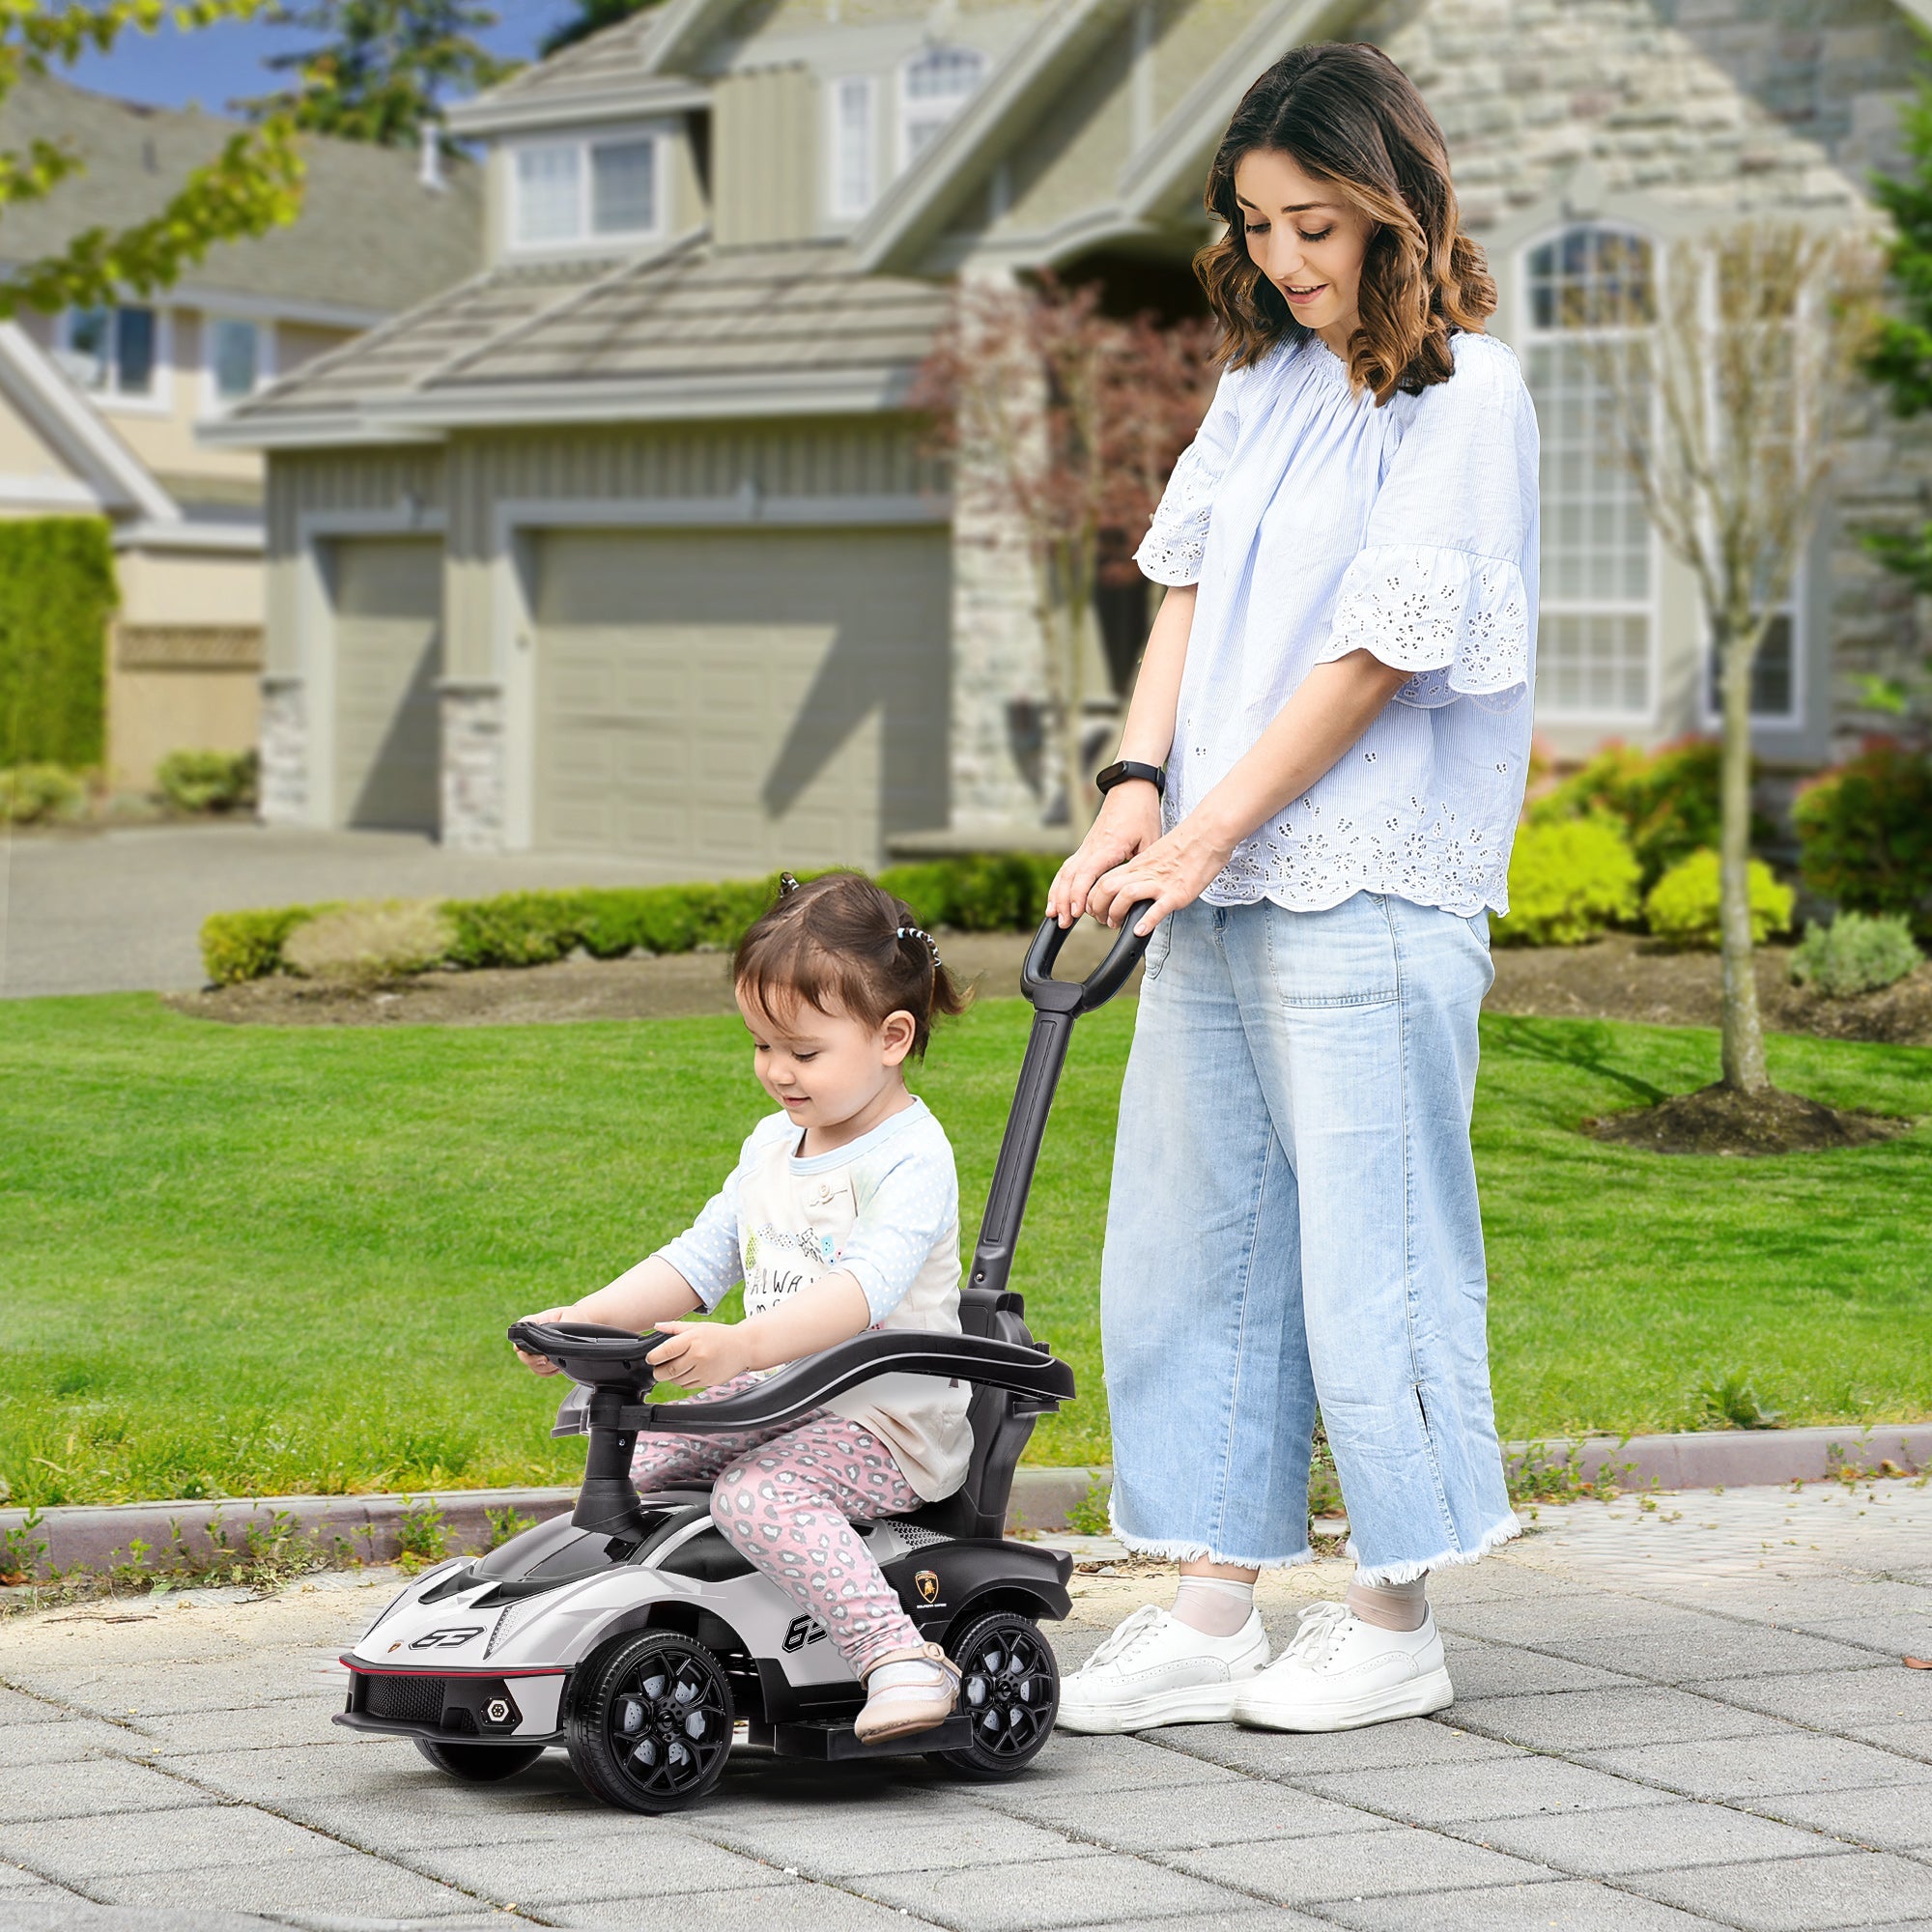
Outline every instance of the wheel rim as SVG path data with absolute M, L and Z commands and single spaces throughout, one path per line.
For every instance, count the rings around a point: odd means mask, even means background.
M 665 1644 L 644 1657 L 625 1674 L 607 1706 L 606 1732 L 612 1758 L 639 1791 L 656 1797 L 677 1797 L 702 1786 L 728 1748 L 732 1732 L 724 1683 L 702 1658 L 678 1646 Z
M 961 1702 L 972 1722 L 975 1745 L 981 1752 L 1003 1759 L 1021 1758 L 1039 1747 L 1050 1728 L 1054 1702 L 1052 1662 L 1043 1640 L 1030 1624 L 983 1631 L 960 1660 L 962 1670 Z

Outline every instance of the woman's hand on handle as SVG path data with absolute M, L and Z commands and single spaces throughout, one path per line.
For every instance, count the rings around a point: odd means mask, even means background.
M 1131 909 L 1143 901 L 1152 902 L 1134 927 L 1142 936 L 1151 935 L 1163 918 L 1194 902 L 1225 867 L 1233 850 L 1233 841 L 1222 842 L 1192 815 L 1104 874 L 1092 886 L 1087 902 L 1095 917 L 1111 926 L 1120 926 Z
M 1058 872 L 1048 895 L 1047 913 L 1065 929 L 1090 910 L 1094 883 L 1161 839 L 1160 797 L 1151 783 L 1131 779 L 1106 793 L 1095 820 L 1076 851 L 1067 859 Z

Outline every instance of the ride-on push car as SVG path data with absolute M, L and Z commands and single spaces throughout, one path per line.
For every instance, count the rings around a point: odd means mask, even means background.
M 1006 1286 L 1043 1131 L 1075 1020 L 1118 992 L 1145 948 L 1128 921 L 1106 959 L 1081 983 L 1051 978 L 1065 934 L 1049 920 L 1032 941 L 1021 980 L 1036 1014 L 961 1305 L 962 1334 L 873 1331 L 789 1366 L 747 1391 L 710 1403 L 652 1402 L 648 1352 L 663 1339 L 582 1322 L 517 1323 L 508 1333 L 519 1348 L 551 1360 L 576 1382 L 588 1436 L 586 1473 L 574 1510 L 525 1532 L 480 1559 L 452 1561 L 414 1579 L 342 1660 L 352 1673 L 346 1708 L 335 1720 L 363 1732 L 409 1737 L 438 1769 L 469 1781 L 508 1778 L 559 1746 L 589 1789 L 614 1805 L 656 1814 L 689 1804 L 714 1786 L 737 1739 L 782 1755 L 825 1761 L 923 1753 L 965 1777 L 1001 1779 L 1022 1771 L 1049 1738 L 1059 1699 L 1058 1665 L 1038 1623 L 1067 1614 L 1068 1556 L 1003 1535 L 1012 1473 L 1037 1416 L 1074 1395 L 1072 1372 L 1028 1333 L 1020 1296 Z M 858 1524 L 923 1637 L 942 1644 L 962 1669 L 960 1707 L 938 1729 L 866 1747 L 851 1729 L 865 1691 L 818 1624 L 748 1562 L 712 1523 L 706 1489 L 639 1493 L 629 1473 L 639 1430 L 709 1433 L 785 1422 L 867 1379 L 893 1372 L 936 1375 L 973 1383 L 971 1464 L 962 1490 L 915 1513 Z

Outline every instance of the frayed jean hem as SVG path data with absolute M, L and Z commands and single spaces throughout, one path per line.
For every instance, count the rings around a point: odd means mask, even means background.
M 1436 1570 L 1473 1565 L 1502 1545 L 1522 1535 L 1522 1526 L 1513 1514 L 1487 1532 L 1473 1548 L 1452 1549 L 1425 1559 L 1372 1566 L 1362 1564 L 1351 1538 L 1344 1553 L 1355 1557 L 1357 1565 L 1354 1580 L 1370 1587 L 1397 1586 L 1412 1582 Z
M 1299 1552 L 1284 1556 L 1261 1556 L 1224 1551 L 1210 1543 L 1185 1538 L 1155 1539 L 1140 1536 L 1122 1527 L 1110 1497 L 1109 1518 L 1112 1534 L 1133 1553 L 1178 1562 L 1202 1561 L 1259 1571 L 1293 1567 L 1315 1561 L 1315 1553 L 1306 1544 Z

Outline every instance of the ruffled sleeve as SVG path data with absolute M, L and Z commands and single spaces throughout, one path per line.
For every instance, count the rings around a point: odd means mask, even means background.
M 1193 584 L 1201 576 L 1214 496 L 1234 449 L 1238 424 L 1238 392 L 1245 371 L 1229 370 L 1222 377 L 1196 438 L 1178 460 L 1147 533 L 1135 553 L 1134 561 L 1146 579 L 1171 586 Z
M 1399 702 L 1433 709 L 1467 696 L 1486 709 L 1512 710 L 1529 689 L 1534 611 L 1523 566 L 1536 533 L 1537 437 L 1534 415 L 1513 354 L 1488 337 L 1458 337 L 1456 376 L 1423 392 L 1391 458 L 1370 514 L 1365 543 L 1343 576 L 1329 638 L 1317 660 L 1328 663 L 1364 648 L 1394 668 L 1415 673 L 1395 695 Z

